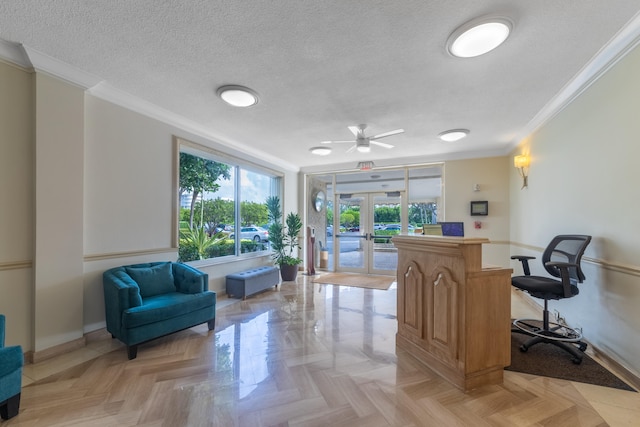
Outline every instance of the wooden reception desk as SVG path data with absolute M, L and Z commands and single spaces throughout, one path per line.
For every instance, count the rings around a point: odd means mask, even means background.
M 392 240 L 398 251 L 397 282 L 398 286 L 397 303 L 397 313 L 398 327 L 396 345 L 424 363 L 443 377 L 464 391 L 485 385 L 503 383 L 503 367 L 510 365 L 510 285 L 511 269 L 482 266 L 482 243 L 488 243 L 489 239 L 416 235 L 397 235 Z

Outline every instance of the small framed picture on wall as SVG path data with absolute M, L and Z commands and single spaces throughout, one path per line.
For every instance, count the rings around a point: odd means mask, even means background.
M 488 201 L 471 201 L 470 204 L 470 215 L 473 216 L 484 216 L 488 215 Z

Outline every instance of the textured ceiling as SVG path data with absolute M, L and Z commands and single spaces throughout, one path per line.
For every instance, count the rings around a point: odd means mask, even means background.
M 622 29 L 636 35 L 629 27 L 638 25 L 639 0 L 540 0 L 534 1 L 462 0 L 432 1 L 344 0 L 330 1 L 220 0 L 170 1 L 146 0 L 75 1 L 71 0 L 41 1 L 0 1 L 0 38 L 42 53 L 96 77 L 108 85 L 188 120 L 220 143 L 243 149 L 286 167 L 313 169 L 368 160 L 386 164 L 414 158 L 423 161 L 507 153 L 532 127 L 546 107 Z M 465 22 L 487 14 L 506 16 L 514 22 L 513 33 L 504 45 L 484 56 L 470 59 L 453 58 L 446 51 L 445 43 L 450 33 Z M 334 145 L 332 154 L 323 158 L 311 155 L 308 150 L 324 140 L 351 139 L 347 126 L 368 123 L 367 133 L 371 135 L 403 127 L 407 132 L 383 140 L 396 146 L 391 150 L 375 147 L 371 153 L 345 153 L 349 145 Z M 214 93 L 223 84 L 241 84 L 258 92 L 261 102 L 245 110 L 225 105 Z M 469 137 L 456 143 L 443 143 L 436 136 L 451 127 L 471 129 Z

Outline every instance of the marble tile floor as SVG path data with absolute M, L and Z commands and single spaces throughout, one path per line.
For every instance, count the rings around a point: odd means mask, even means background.
M 294 426 L 347 425 L 386 426 L 547 425 L 640 426 L 640 393 L 527 375 L 506 371 L 504 385 L 483 387 L 464 395 L 414 359 L 395 349 L 395 284 L 385 291 L 311 283 L 308 276 L 299 276 L 298 283 L 289 283 L 244 300 L 218 298 L 216 331 L 210 334 L 203 325 L 142 345 L 135 360 L 127 361 L 125 347 L 106 332 L 95 335 L 85 347 L 24 368 L 21 411 L 18 417 L 0 424 L 10 426 L 101 425 L 145 425 Z M 514 291 L 512 299 L 513 317 L 540 317 L 539 312 Z M 95 386 L 101 380 L 109 385 Z

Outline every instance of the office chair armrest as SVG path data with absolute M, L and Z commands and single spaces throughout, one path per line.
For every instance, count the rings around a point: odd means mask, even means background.
M 512 258 L 510 259 L 516 259 L 520 261 L 521 261 L 524 273 L 524 275 L 529 276 L 530 274 L 530 270 L 528 260 L 535 259 L 535 257 L 531 256 L 515 255 L 510 257 Z
M 552 267 L 556 267 L 560 271 L 563 288 L 565 298 L 569 298 L 573 296 L 571 292 L 571 279 L 569 271 L 569 268 L 572 267 L 578 268 L 579 267 L 576 263 L 558 262 L 547 262 L 544 266 Z

